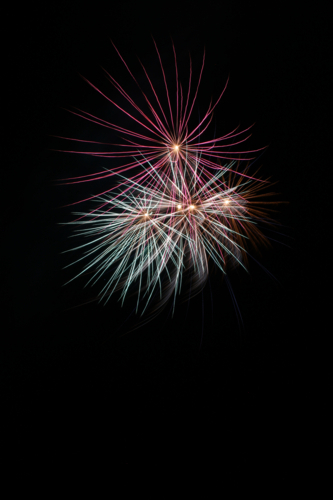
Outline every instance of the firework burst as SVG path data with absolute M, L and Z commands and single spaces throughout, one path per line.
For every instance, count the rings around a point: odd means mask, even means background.
M 113 77 L 106 72 L 108 78 L 135 113 L 135 115 L 109 98 L 90 82 L 88 83 L 126 116 L 142 128 L 142 133 L 105 121 L 81 110 L 71 111 L 85 119 L 122 134 L 122 142 L 113 150 L 101 152 L 68 151 L 112 159 L 121 158 L 123 162 L 120 166 L 82 177 L 67 179 L 69 184 L 116 177 L 119 181 L 93 197 L 98 207 L 88 212 L 76 212 L 77 219 L 71 223 L 77 225 L 76 235 L 85 236 L 90 240 L 72 250 L 82 250 L 84 255 L 74 262 L 85 261 L 82 273 L 93 272 L 89 282 L 94 283 L 103 278 L 106 283 L 101 291 L 101 299 L 107 300 L 115 290 L 121 290 L 121 301 L 133 290 L 137 295 L 137 313 L 141 304 L 142 315 L 153 301 L 160 308 L 173 294 L 173 304 L 183 285 L 185 272 L 191 271 L 191 293 L 201 290 L 207 280 L 210 261 L 225 274 L 227 263 L 247 268 L 247 242 L 257 243 L 266 241 L 257 224 L 268 220 L 261 208 L 259 192 L 267 183 L 249 175 L 248 169 L 252 151 L 237 151 L 237 146 L 248 138 L 236 129 L 221 137 L 203 141 L 201 137 L 211 122 L 213 111 L 224 93 L 225 88 L 216 102 L 210 104 L 206 113 L 193 129 L 189 130 L 189 122 L 197 97 L 204 64 L 203 60 L 197 85 L 191 100 L 192 67 L 190 63 L 188 90 L 184 95 L 178 76 L 176 52 L 173 46 L 176 78 L 176 102 L 173 110 L 166 78 L 160 56 L 155 43 L 165 88 L 168 106 L 164 109 L 146 70 L 142 66 L 152 94 L 151 99 L 142 91 L 148 111 L 142 110 Z M 242 161 L 249 160 L 244 168 L 240 168 L 240 153 Z M 121 57 L 131 77 L 137 82 L 127 65 Z M 80 139 L 65 138 L 74 142 Z
M 154 42 L 161 71 L 161 76 L 164 84 L 167 106 L 164 110 L 156 90 L 145 68 L 141 62 L 151 96 L 144 92 L 119 52 L 114 46 L 129 75 L 135 82 L 144 98 L 146 109 L 141 108 L 116 80 L 103 68 L 108 80 L 118 91 L 124 105 L 119 104 L 110 98 L 85 77 L 81 77 L 109 103 L 120 111 L 129 124 L 127 128 L 100 118 L 83 110 L 75 108 L 68 111 L 90 122 L 118 133 L 121 141 L 116 144 L 85 140 L 69 137 L 57 137 L 74 142 L 94 144 L 104 148 L 104 151 L 60 150 L 64 152 L 88 155 L 95 157 L 121 160 L 121 166 L 109 170 L 62 180 L 71 184 L 104 179 L 120 174 L 130 175 L 138 166 L 141 172 L 132 176 L 140 182 L 145 182 L 152 170 L 162 170 L 168 175 L 172 175 L 171 169 L 174 162 L 185 164 L 187 169 L 196 170 L 198 157 L 200 157 L 200 166 L 212 172 L 224 169 L 223 161 L 228 160 L 254 160 L 253 154 L 265 148 L 245 150 L 240 147 L 250 136 L 249 131 L 253 125 L 239 132 L 239 126 L 223 136 L 204 140 L 202 138 L 211 123 L 214 110 L 220 101 L 227 87 L 228 79 L 217 101 L 210 103 L 202 118 L 190 130 L 189 125 L 198 96 L 205 60 L 204 54 L 197 85 L 193 85 L 192 63 L 190 57 L 188 86 L 185 93 L 179 79 L 178 65 L 174 44 L 173 49 L 175 68 L 175 77 L 174 86 L 175 102 L 171 102 L 171 95 L 161 57 L 155 42 Z M 143 174 L 142 165 L 147 167 Z M 129 128 L 131 123 L 136 130 Z

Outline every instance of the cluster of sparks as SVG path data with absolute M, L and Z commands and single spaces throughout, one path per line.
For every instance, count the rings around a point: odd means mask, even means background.
M 95 174 L 67 179 L 71 183 L 117 178 L 119 183 L 92 197 L 99 206 L 90 212 L 76 212 L 78 218 L 71 223 L 79 226 L 75 233 L 88 238 L 88 242 L 72 250 L 83 249 L 83 256 L 77 260 L 86 262 L 81 274 L 92 270 L 90 282 L 94 283 L 103 278 L 106 282 L 100 294 L 101 299 L 108 299 L 115 290 L 121 290 L 121 301 L 125 299 L 129 292 L 135 290 L 137 295 L 137 311 L 143 303 L 142 314 L 153 300 L 161 307 L 173 294 L 174 300 L 181 290 L 185 273 L 190 271 L 192 292 L 202 289 L 208 277 L 210 261 L 225 274 L 227 263 L 247 268 L 247 240 L 256 245 L 265 239 L 256 223 L 267 218 L 258 199 L 264 182 L 249 175 L 248 168 L 254 151 L 240 151 L 237 146 L 248 139 L 244 136 L 248 129 L 239 132 L 238 128 L 221 137 L 205 140 L 201 139 L 211 122 L 214 110 L 226 88 L 193 128 L 189 127 L 191 115 L 196 102 L 204 65 L 203 60 L 198 81 L 192 98 L 192 66 L 190 61 L 189 81 L 185 94 L 179 80 L 176 53 L 173 45 L 175 68 L 175 106 L 172 101 L 160 55 L 155 43 L 166 94 L 167 105 L 164 109 L 146 69 L 142 65 L 151 93 L 150 99 L 143 91 L 122 57 L 117 51 L 130 76 L 138 85 L 146 103 L 147 110 L 143 110 L 107 71 L 107 78 L 119 92 L 127 108 L 110 99 L 90 82 L 85 80 L 108 101 L 122 112 L 129 122 L 135 123 L 135 130 L 117 125 L 81 110 L 71 112 L 120 134 L 123 140 L 109 151 L 69 151 L 110 159 L 121 158 L 121 165 Z M 69 140 L 84 142 L 77 139 L 65 137 Z M 239 168 L 246 161 L 246 167 Z

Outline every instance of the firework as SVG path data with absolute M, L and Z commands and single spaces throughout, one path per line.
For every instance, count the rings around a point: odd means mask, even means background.
M 78 220 L 71 224 L 80 225 L 75 234 L 90 238 L 87 244 L 74 248 L 85 252 L 79 261 L 87 261 L 81 274 L 93 269 L 93 275 L 89 282 L 96 283 L 101 277 L 107 281 L 101 292 L 101 299 L 110 297 L 113 292 L 120 289 L 122 302 L 130 290 L 136 289 L 138 311 L 140 300 L 144 302 L 143 313 L 154 297 L 158 296 L 157 306 L 163 306 L 173 293 L 174 299 L 181 289 L 184 273 L 191 270 L 192 294 L 202 289 L 208 277 L 208 264 L 210 260 L 225 274 L 227 263 L 241 266 L 246 269 L 247 254 L 246 241 L 264 240 L 264 236 L 258 228 L 256 222 L 262 219 L 260 204 L 253 202 L 262 186 L 258 181 L 230 175 L 228 171 L 237 168 L 236 162 L 231 162 L 220 172 L 204 181 L 198 160 L 195 175 L 174 167 L 172 177 L 149 167 L 149 178 L 145 184 L 123 178 L 120 189 L 112 195 L 107 194 L 98 198 L 99 208 L 87 213 L 77 212 Z
M 190 63 L 188 90 L 185 95 L 179 82 L 176 53 L 173 46 L 176 75 L 176 102 L 173 110 L 164 69 L 157 51 L 166 93 L 168 106 L 165 111 L 144 66 L 143 69 L 152 93 L 151 99 L 142 90 L 147 106 L 147 111 L 141 109 L 112 76 L 107 77 L 134 111 L 136 116 L 110 99 L 89 82 L 93 87 L 130 119 L 142 128 L 142 133 L 108 122 L 80 110 L 74 113 L 123 135 L 123 141 L 117 145 L 118 150 L 99 152 L 70 151 L 109 159 L 122 158 L 123 164 L 92 175 L 67 179 L 71 183 L 116 177 L 119 184 L 107 185 L 103 192 L 92 197 L 98 206 L 89 212 L 76 212 L 77 219 L 70 224 L 77 224 L 76 235 L 87 237 L 88 242 L 73 249 L 82 251 L 83 255 L 73 263 L 83 261 L 85 266 L 80 274 L 93 272 L 89 282 L 93 284 L 102 279 L 106 281 L 99 296 L 107 301 L 115 290 L 121 290 L 121 301 L 133 290 L 137 295 L 137 312 L 141 304 L 142 315 L 152 302 L 162 307 L 173 294 L 173 308 L 177 294 L 182 290 L 185 274 L 191 272 L 191 293 L 201 290 L 207 280 L 210 262 L 225 274 L 228 264 L 241 266 L 246 269 L 249 242 L 256 243 L 266 241 L 257 224 L 267 219 L 260 206 L 258 193 L 266 183 L 249 175 L 248 168 L 251 157 L 241 158 L 248 161 L 246 168 L 240 168 L 240 153 L 251 153 L 255 151 L 230 151 L 247 139 L 242 132 L 233 131 L 221 137 L 204 141 L 200 138 L 210 125 L 213 110 L 223 95 L 225 88 L 215 104 L 211 103 L 201 121 L 190 131 L 189 122 L 197 97 L 204 64 L 203 60 L 198 83 L 191 101 L 192 68 Z M 123 59 L 130 76 L 136 81 Z
M 202 140 L 213 118 L 213 112 L 226 90 L 228 79 L 218 99 L 214 103 L 211 101 L 201 120 L 190 129 L 190 122 L 198 95 L 205 61 L 204 55 L 197 83 L 193 89 L 193 78 L 191 57 L 189 61 L 189 78 L 185 93 L 179 80 L 177 59 L 174 44 L 173 49 L 175 68 L 175 77 L 174 88 L 175 102 L 171 102 L 171 95 L 161 57 L 155 42 L 154 42 L 164 84 L 167 107 L 163 109 L 160 98 L 145 68 L 141 62 L 151 96 L 144 92 L 117 49 L 115 48 L 128 73 L 137 85 L 144 98 L 146 109 L 142 109 L 115 79 L 103 68 L 108 80 L 118 91 L 125 105 L 119 104 L 110 98 L 85 77 L 81 77 L 109 103 L 123 113 L 123 117 L 129 123 L 128 127 L 117 125 L 80 109 L 68 110 L 75 115 L 119 134 L 120 142 L 113 144 L 67 137 L 57 137 L 74 142 L 94 144 L 109 150 L 97 151 L 69 150 L 60 150 L 69 153 L 82 154 L 100 158 L 118 159 L 122 164 L 109 170 L 62 180 L 71 184 L 105 179 L 120 174 L 131 175 L 139 182 L 145 182 L 152 170 L 160 170 L 172 176 L 171 168 L 175 162 L 185 164 L 187 169 L 196 170 L 198 157 L 200 157 L 200 166 L 212 172 L 224 169 L 223 161 L 228 160 L 254 160 L 253 154 L 263 149 L 245 150 L 240 147 L 250 136 L 249 131 L 253 125 L 241 131 L 237 127 L 223 136 Z M 130 128 L 131 123 L 135 127 L 135 131 Z M 134 175 L 138 166 L 140 172 Z M 143 164 L 147 169 L 142 173 Z M 94 195 L 97 197 L 105 192 Z

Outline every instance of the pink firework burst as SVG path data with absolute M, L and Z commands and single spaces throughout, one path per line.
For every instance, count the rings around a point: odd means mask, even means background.
M 122 159 L 121 166 L 88 175 L 62 179 L 70 183 L 77 183 L 103 179 L 119 174 L 129 175 L 131 170 L 140 167 L 141 172 L 133 176 L 142 183 L 149 178 L 150 170 L 160 169 L 172 176 L 172 166 L 176 164 L 181 165 L 195 174 L 199 157 L 201 169 L 205 175 L 204 168 L 209 172 L 219 171 L 224 168 L 223 162 L 240 159 L 247 161 L 255 159 L 253 154 L 265 148 L 250 150 L 242 149 L 240 145 L 250 137 L 248 133 L 252 126 L 238 132 L 239 126 L 223 136 L 204 141 L 200 139 L 211 123 L 214 110 L 220 101 L 226 89 L 228 80 L 215 103 L 211 101 L 201 120 L 190 130 L 189 124 L 198 95 L 204 67 L 205 57 L 204 53 L 198 80 L 193 90 L 192 64 L 190 59 L 188 84 L 185 93 L 180 82 L 175 48 L 172 44 L 175 68 L 175 102 L 171 102 L 170 92 L 160 54 L 154 40 L 166 96 L 167 106 L 164 110 L 159 96 L 143 64 L 141 64 L 151 92 L 150 98 L 141 88 L 137 80 L 115 46 L 116 50 L 128 73 L 137 85 L 144 98 L 146 109 L 142 109 L 108 71 L 104 70 L 108 80 L 116 89 L 128 105 L 126 109 L 110 98 L 83 76 L 86 82 L 116 108 L 123 113 L 124 118 L 142 132 L 135 131 L 100 118 L 81 109 L 67 110 L 79 117 L 120 134 L 123 142 L 116 144 L 88 141 L 67 137 L 58 137 L 69 141 L 110 146 L 110 151 L 61 150 L 67 152 L 111 159 Z M 142 174 L 143 164 L 148 167 Z M 238 171 L 238 175 L 243 175 Z

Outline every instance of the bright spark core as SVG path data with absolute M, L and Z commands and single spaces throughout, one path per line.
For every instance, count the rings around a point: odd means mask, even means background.
M 180 205 L 179 203 L 177 206 L 178 209 L 181 209 L 182 207 L 181 203 Z

